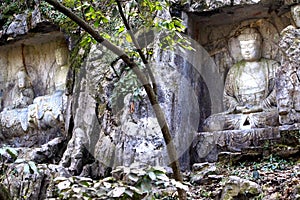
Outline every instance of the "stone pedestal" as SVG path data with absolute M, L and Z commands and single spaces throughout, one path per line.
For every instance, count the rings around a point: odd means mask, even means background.
M 299 132 L 299 124 L 295 124 L 293 125 L 276 127 L 241 130 L 216 131 L 214 132 L 204 132 L 198 133 L 194 142 L 193 147 L 193 154 L 194 162 L 205 162 L 203 161 L 213 162 L 217 161 L 220 155 L 228 154 L 237 155 L 241 155 L 241 156 L 250 154 L 255 155 L 264 154 L 266 151 L 269 154 L 274 153 L 280 156 L 285 156 L 279 154 L 283 152 L 287 154 L 295 154 L 299 152 L 299 148 L 300 140 L 298 139 L 300 135 Z

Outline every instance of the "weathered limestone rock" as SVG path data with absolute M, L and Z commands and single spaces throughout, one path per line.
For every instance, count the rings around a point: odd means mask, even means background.
M 19 14 L 17 15 L 16 15 L 14 20 L 8 27 L 6 31 L 6 35 L 13 35 L 11 36 L 16 37 L 18 35 L 23 35 L 27 33 L 28 32 L 27 15 L 28 14 Z
M 248 4 L 248 5 L 255 4 L 261 1 L 262 0 L 203 0 L 205 1 L 200 0 L 196 0 L 195 2 L 194 0 L 190 7 L 190 11 L 195 11 L 199 12 L 215 10 L 222 7 L 228 6 L 232 6 Z
M 29 141 L 31 147 L 33 145 L 38 145 L 48 141 L 53 138 L 58 136 L 62 136 L 62 128 L 64 124 L 64 113 L 66 109 L 66 97 L 62 91 L 58 91 L 52 95 L 38 97 L 34 99 L 33 104 L 28 105 L 28 107 L 19 109 L 5 110 L 1 112 L 1 133 L 4 141 L 11 144 L 15 146 L 26 146 L 26 141 Z
M 197 163 L 193 164 L 193 174 L 190 181 L 193 184 L 201 184 L 206 183 L 211 180 L 208 179 L 212 179 L 216 177 L 211 178 L 213 177 L 210 176 L 209 178 L 209 175 L 215 175 L 216 169 L 217 169 L 214 163 Z
M 193 156 L 196 162 L 204 162 L 202 161 L 214 162 L 218 160 L 218 155 L 222 152 L 240 152 L 244 149 L 251 147 L 255 147 L 258 149 L 261 147 L 263 147 L 266 141 L 272 141 L 280 139 L 280 134 L 277 126 L 273 128 L 250 129 L 248 130 L 234 130 L 211 132 L 206 132 L 198 133 L 196 140 L 195 138 L 193 149 L 194 149 Z
M 292 7 L 291 11 L 296 27 L 291 25 L 285 28 L 281 33 L 281 39 L 279 45 L 283 53 L 282 66 L 278 69 L 277 74 L 277 94 L 278 107 L 280 119 L 280 123 L 283 125 L 291 124 L 300 122 L 300 106 L 299 102 L 300 96 L 300 83 L 299 79 L 300 73 L 299 65 L 300 59 L 299 60 L 300 48 L 300 44 L 299 40 L 300 36 L 300 13 L 299 15 L 300 6 L 298 5 Z
M 230 176 L 228 181 L 226 182 L 222 192 L 221 200 L 231 200 L 240 197 L 240 198 L 245 197 L 252 198 L 258 195 L 262 192 L 261 187 L 256 183 L 252 181 L 246 180 L 248 179 L 243 179 L 236 176 Z
M 24 157 L 37 163 L 53 163 L 58 164 L 59 161 L 62 156 L 63 152 L 65 149 L 65 142 L 66 142 L 65 138 L 61 137 L 57 137 L 38 148 L 34 148 L 34 149 L 30 151 L 25 153 Z M 19 157 L 21 157 L 20 154 Z
M 27 25 L 28 29 L 24 30 L 26 32 L 15 32 L 15 35 L 11 35 L 10 44 L 0 46 L 0 62 L 1 76 L 0 80 L 1 124 L 1 144 L 5 143 L 15 146 L 31 146 L 43 144 L 58 136 L 62 136 L 64 132 L 64 126 L 67 98 L 64 93 L 69 66 L 68 55 L 69 53 L 64 35 L 62 33 L 54 31 L 50 28 L 42 33 L 27 33 L 34 28 L 38 27 L 42 21 L 37 7 L 35 10 L 36 17 L 34 26 Z M 15 26 L 13 22 L 11 26 Z
M 60 176 L 69 177 L 70 175 L 62 166 L 47 164 L 36 165 L 32 163 L 28 162 L 17 164 L 12 165 L 8 170 L 9 176 L 4 179 L 4 184 L 9 186 L 9 191 L 12 196 L 12 199 L 16 200 L 20 199 L 20 197 L 24 198 L 33 199 L 45 199 L 48 187 L 52 180 L 56 177 Z

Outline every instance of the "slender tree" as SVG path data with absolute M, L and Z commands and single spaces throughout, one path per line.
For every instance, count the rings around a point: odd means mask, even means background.
M 58 11 L 62 13 L 68 17 L 89 34 L 100 44 L 104 46 L 112 52 L 120 57 L 128 67 L 130 67 L 136 75 L 139 81 L 140 81 L 144 88 L 150 101 L 161 129 L 167 148 L 168 155 L 171 162 L 171 167 L 172 167 L 175 180 L 181 182 L 183 181 L 181 173 L 177 154 L 167 122 L 165 115 L 160 106 L 158 100 L 156 93 L 156 83 L 152 74 L 151 70 L 147 66 L 148 73 L 149 73 L 153 83 L 153 85 L 150 84 L 147 77 L 139 68 L 136 62 L 132 61 L 128 55 L 121 49 L 100 35 L 98 31 L 86 22 L 85 20 L 74 13 L 64 5 L 55 0 L 44 0 L 50 4 Z M 145 65 L 149 64 L 148 63 L 131 31 L 130 27 L 123 13 L 121 5 L 119 1 L 117 1 L 120 13 L 122 17 L 124 23 L 132 38 L 140 56 Z M 186 193 L 183 189 L 177 188 L 180 199 L 186 199 Z

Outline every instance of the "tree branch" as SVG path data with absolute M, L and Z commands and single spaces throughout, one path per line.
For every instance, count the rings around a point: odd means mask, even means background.
M 119 0 L 116 0 L 116 1 L 120 15 L 125 26 L 132 40 L 134 45 L 142 60 L 142 61 L 146 67 L 146 69 L 152 83 L 152 86 L 155 93 L 157 96 L 157 85 L 153 74 L 151 68 L 150 69 L 149 63 L 144 54 L 135 36 L 134 35 L 130 26 L 123 11 L 121 4 Z
M 130 60 L 129 56 L 124 53 L 121 49 L 105 39 L 87 23 L 84 21 L 70 10 L 60 3 L 55 0 L 44 0 L 48 3 L 52 5 L 55 9 L 64 14 L 76 23 L 92 36 L 95 40 L 107 48 L 115 54 L 119 56 L 133 71 L 137 76 L 137 77 L 142 84 L 147 94 L 156 115 L 157 120 L 159 124 L 166 144 L 168 155 L 171 162 L 171 166 L 173 170 L 175 180 L 182 182 L 183 181 L 181 173 L 177 154 L 167 122 L 164 113 L 159 105 L 158 100 L 155 93 L 153 89 L 149 83 L 146 76 L 143 73 L 138 67 L 138 66 L 134 61 Z M 186 194 L 184 190 L 178 188 L 179 199 L 186 199 Z

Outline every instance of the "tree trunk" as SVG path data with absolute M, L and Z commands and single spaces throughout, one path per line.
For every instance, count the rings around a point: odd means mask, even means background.
M 177 154 L 170 132 L 164 113 L 161 108 L 158 101 L 156 94 L 144 73 L 139 69 L 137 64 L 130 59 L 128 55 L 118 47 L 102 37 L 100 35 L 97 31 L 82 19 L 75 14 L 69 9 L 64 6 L 60 3 L 55 0 L 44 0 L 53 6 L 57 10 L 67 16 L 76 23 L 87 32 L 98 42 L 120 57 L 133 71 L 137 76 L 137 77 L 142 84 L 147 94 L 156 115 L 157 120 L 161 128 L 162 133 L 166 144 L 169 158 L 171 162 L 171 165 L 173 172 L 175 180 L 182 182 L 183 181 L 181 173 Z M 186 194 L 184 190 L 178 188 L 179 199 L 186 199 Z

